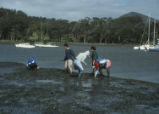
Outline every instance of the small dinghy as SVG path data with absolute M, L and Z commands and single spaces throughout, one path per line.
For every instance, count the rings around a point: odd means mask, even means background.
M 139 50 L 141 48 L 138 46 L 134 46 L 133 49 L 135 50 Z
M 18 48 L 35 48 L 35 46 L 28 43 L 18 43 L 20 44 L 16 44 L 14 45 Z
M 35 44 L 35 46 L 40 47 L 59 47 L 59 46 L 48 44 Z

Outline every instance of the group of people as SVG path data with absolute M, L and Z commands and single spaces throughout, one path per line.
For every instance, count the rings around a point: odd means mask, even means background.
M 95 78 L 98 74 L 99 72 L 102 76 L 103 75 L 102 70 L 104 69 L 108 70 L 107 71 L 108 78 L 110 76 L 110 72 L 111 62 L 109 59 L 104 59 L 98 56 L 97 51 L 96 53 L 96 49 L 93 45 L 90 49 L 90 51 L 87 51 L 83 53 L 80 53 L 76 58 L 74 51 L 71 49 L 70 48 L 68 44 L 64 44 L 65 52 L 65 59 L 64 57 L 65 64 L 65 68 L 71 75 L 72 73 L 72 68 L 74 65 L 74 69 L 78 70 L 79 71 L 78 76 L 79 77 L 81 76 L 82 72 L 84 69 L 82 65 L 82 63 L 86 66 L 88 66 L 86 62 L 85 63 L 85 59 L 88 57 L 91 57 L 92 61 L 92 73 L 94 74 Z M 90 53 L 91 50 L 91 55 Z
M 109 59 L 106 59 L 99 57 L 96 51 L 96 49 L 93 45 L 90 49 L 90 51 L 86 51 L 82 53 L 81 53 L 76 56 L 75 55 L 74 51 L 71 49 L 70 48 L 68 44 L 64 44 L 65 52 L 65 57 L 64 59 L 65 63 L 65 67 L 66 71 L 70 73 L 71 75 L 73 70 L 72 71 L 73 65 L 75 70 L 78 70 L 78 77 L 80 77 L 81 76 L 84 69 L 82 64 L 86 65 L 84 66 L 88 66 L 88 65 L 85 61 L 86 58 L 89 57 L 92 59 L 92 73 L 93 73 L 95 77 L 100 73 L 102 75 L 103 75 L 102 71 L 103 69 L 107 70 L 107 74 L 108 78 L 110 76 L 110 72 L 111 62 Z M 26 69 L 31 70 L 35 70 L 39 69 L 39 68 L 34 58 L 30 58 L 28 61 L 27 66 L 26 64 Z

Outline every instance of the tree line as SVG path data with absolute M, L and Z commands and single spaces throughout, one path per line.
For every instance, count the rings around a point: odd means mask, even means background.
M 73 42 L 94 43 L 123 43 L 127 44 L 128 43 L 135 44 L 140 43 L 142 35 L 144 30 L 147 31 L 148 27 L 149 26 L 145 26 L 146 24 L 140 16 L 136 16 L 130 17 L 131 16 L 124 17 L 120 17 L 115 19 L 104 17 L 106 18 L 101 18 L 95 17 L 91 18 L 87 17 L 78 21 L 71 21 L 63 19 L 48 18 L 40 17 L 29 16 L 23 12 L 21 11 L 14 10 L 2 8 L 0 8 L 0 40 L 24 41 L 41 42 Z M 142 41 L 146 41 L 147 37 L 147 32 L 145 32 L 143 36 Z M 153 22 L 151 22 L 151 31 L 153 28 Z M 159 22 L 157 22 L 157 27 L 159 26 Z M 159 34 L 159 31 L 155 32 Z

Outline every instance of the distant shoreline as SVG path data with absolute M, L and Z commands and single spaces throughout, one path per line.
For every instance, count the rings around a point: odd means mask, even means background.
M 74 42 L 67 42 L 68 44 L 73 45 L 87 45 L 92 46 L 90 45 L 104 46 L 133 46 L 138 44 L 129 44 L 115 43 L 88 43 Z M 30 43 L 28 42 L 20 41 L 16 41 L 4 40 L 0 40 L 0 44 L 10 44 L 23 43 Z M 49 42 L 50 44 L 57 45 L 62 45 L 66 42 Z M 41 42 L 35 42 L 35 44 L 38 43 L 43 43 Z

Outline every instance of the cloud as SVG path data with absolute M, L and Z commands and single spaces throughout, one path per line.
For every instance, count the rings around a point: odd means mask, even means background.
M 159 12 L 159 6 L 158 8 L 159 1 L 157 0 L 0 0 L 0 7 L 15 9 L 24 11 L 25 12 L 29 15 L 34 16 L 39 16 L 51 18 L 59 18 L 73 20 L 78 20 L 85 17 L 112 17 L 114 18 L 129 12 L 131 11 L 135 11 L 141 13 L 147 14 L 151 13 L 152 16 L 158 19 L 159 19 L 159 15 L 158 10 Z

